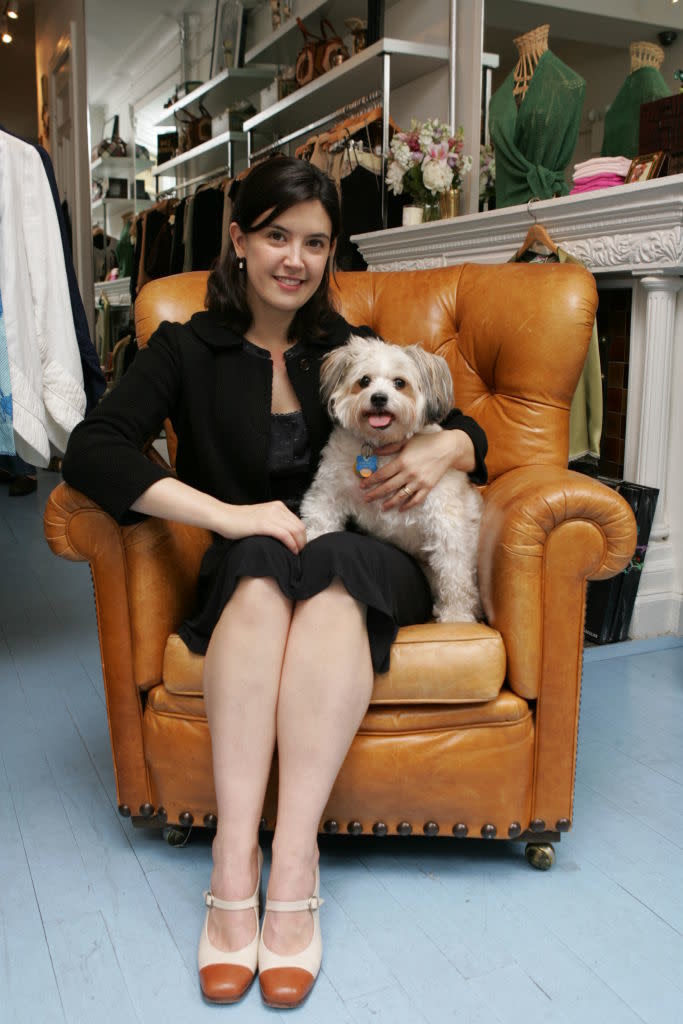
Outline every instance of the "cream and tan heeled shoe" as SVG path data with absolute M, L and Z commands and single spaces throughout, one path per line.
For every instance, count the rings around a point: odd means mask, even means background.
M 258 878 L 255 892 L 246 900 L 230 901 L 218 899 L 209 890 L 203 894 L 207 909 L 198 949 L 198 964 L 201 988 L 206 1000 L 217 1003 L 231 1003 L 239 1001 L 251 985 L 257 969 L 259 941 L 259 912 L 261 875 L 263 856 L 259 847 L 258 854 Z M 208 920 L 210 908 L 232 911 L 254 908 L 256 929 L 254 937 L 246 946 L 234 951 L 225 951 L 218 948 L 211 942 L 208 933 Z
M 296 901 L 286 901 L 266 900 L 265 911 L 283 912 L 312 911 L 314 929 L 310 944 L 298 953 L 283 955 L 274 952 L 265 945 L 262 929 L 258 950 L 259 983 L 264 1001 L 271 1007 L 285 1009 L 298 1007 L 311 991 L 320 969 L 322 958 L 322 939 L 319 918 L 319 908 L 324 901 L 319 897 L 319 872 L 317 866 L 314 894 L 310 898 Z

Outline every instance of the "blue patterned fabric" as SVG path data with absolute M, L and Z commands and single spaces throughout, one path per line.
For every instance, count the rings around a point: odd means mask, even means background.
M 11 384 L 3 312 L 2 297 L 0 292 L 0 454 L 15 455 L 15 450 L 13 429 Z

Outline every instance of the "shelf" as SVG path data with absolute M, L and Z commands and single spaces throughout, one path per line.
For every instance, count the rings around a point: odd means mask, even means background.
M 97 200 L 91 204 L 91 212 L 94 218 L 101 210 L 103 214 L 106 212 L 116 215 L 124 212 L 127 210 L 134 210 L 137 212 L 148 207 L 153 204 L 154 200 L 150 199 L 118 198 L 103 198 Z
M 136 175 L 145 171 L 154 166 L 154 161 L 147 159 L 138 159 L 134 161 L 132 157 L 115 157 L 103 156 L 90 163 L 91 176 L 96 177 L 100 176 L 109 177 L 123 177 L 128 178 L 132 171 Z
M 197 116 L 199 112 L 199 102 L 204 103 L 213 117 L 221 113 L 229 106 L 239 102 L 268 85 L 274 79 L 277 68 L 260 65 L 248 67 L 226 69 L 189 93 L 167 109 L 164 115 L 157 123 L 157 127 L 166 127 L 177 126 L 175 115 L 182 111 Z
M 168 174 L 175 174 L 178 169 L 186 170 L 194 175 L 199 175 L 211 170 L 213 166 L 217 166 L 216 159 L 216 151 L 219 147 L 233 144 L 246 146 L 247 138 L 246 133 L 227 131 L 169 160 L 157 165 L 152 172 L 156 178 Z
M 256 10 L 250 12 L 247 43 L 254 37 L 261 38 L 245 52 L 244 61 L 246 66 L 256 60 L 278 65 L 291 65 L 295 63 L 297 54 L 303 45 L 304 38 L 297 24 L 296 17 L 304 21 L 308 18 L 316 17 L 315 23 L 310 23 L 306 26 L 318 36 L 320 18 L 327 17 L 335 29 L 343 38 L 351 35 L 345 24 L 345 18 L 357 14 L 365 19 L 367 14 L 367 4 L 359 4 L 360 10 L 349 9 L 353 6 L 344 0 L 295 0 L 291 17 L 282 23 L 278 29 L 272 30 L 271 14 L 269 5 L 263 5 Z M 385 0 L 385 9 L 394 5 L 399 0 Z
M 383 87 L 383 54 L 390 56 L 390 74 L 392 91 L 449 63 L 449 47 L 416 43 L 386 37 L 244 122 L 244 132 L 256 132 L 277 138 L 301 128 L 332 112 L 345 104 Z
M 127 307 L 131 305 L 130 288 L 130 277 L 122 277 L 110 281 L 94 283 L 95 305 L 99 305 L 100 299 L 105 295 L 112 306 L 119 307 Z

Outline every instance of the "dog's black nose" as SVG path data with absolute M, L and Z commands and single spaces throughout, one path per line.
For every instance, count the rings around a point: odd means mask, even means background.
M 371 396 L 370 400 L 373 407 L 380 408 L 384 407 L 388 401 L 388 397 L 386 393 L 378 392 L 374 392 Z

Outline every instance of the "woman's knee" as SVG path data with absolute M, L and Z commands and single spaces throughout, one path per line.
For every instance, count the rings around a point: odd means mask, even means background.
M 293 601 L 284 594 L 275 579 L 268 577 L 242 577 L 238 581 L 234 591 L 224 610 L 224 614 L 232 616 L 238 615 L 245 621 L 255 621 L 261 624 L 270 622 L 274 614 L 291 615 L 293 608 Z

